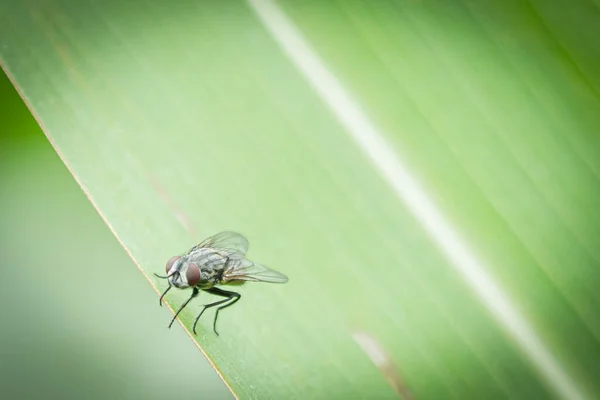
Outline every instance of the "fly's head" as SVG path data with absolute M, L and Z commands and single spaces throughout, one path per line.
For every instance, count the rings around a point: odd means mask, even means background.
M 184 289 L 196 286 L 200 280 L 200 272 L 199 268 L 195 263 L 188 261 L 185 257 L 175 256 L 168 260 L 166 267 L 166 276 L 169 280 L 170 284 L 180 289 Z

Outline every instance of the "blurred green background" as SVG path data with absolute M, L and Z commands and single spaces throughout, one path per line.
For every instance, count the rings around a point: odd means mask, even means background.
M 133 398 L 232 399 L 231 395 L 206 360 L 178 325 L 168 331 L 169 314 L 158 307 L 158 297 L 134 265 L 96 212 L 39 128 L 6 75 L 2 73 L 0 77 L 0 251 L 2 255 L 0 287 L 0 390 L 4 399 L 82 399 Z
M 580 394 L 563 398 L 600 398 L 600 152 L 600 8 L 597 1 L 490 0 L 434 1 L 239 1 L 8 0 L 0 3 L 0 48 L 2 63 L 77 179 L 146 276 L 163 271 L 165 260 L 222 229 L 241 230 L 251 241 L 250 257 L 289 275 L 288 285 L 249 285 L 239 288 L 243 300 L 220 315 L 218 339 L 212 333 L 210 315 L 200 320 L 197 340 L 240 398 L 396 398 L 400 390 L 385 380 L 401 380 L 418 399 L 542 399 L 558 397 L 552 381 L 544 380 L 518 346 L 402 202 L 278 44 L 278 40 L 257 17 L 256 4 L 274 3 L 297 26 L 321 59 L 383 133 L 390 149 L 401 158 L 546 346 Z M 3 307 L 39 328 L 45 317 L 60 339 L 74 326 L 106 318 L 120 318 L 120 323 L 103 323 L 80 336 L 104 344 L 97 336 L 131 338 L 139 347 L 105 344 L 120 355 L 119 362 L 94 375 L 105 379 L 127 360 L 154 370 L 162 379 L 139 378 L 154 394 L 182 390 L 200 397 L 209 381 L 200 366 L 187 366 L 182 360 L 200 363 L 200 355 L 178 328 L 163 332 L 167 313 L 156 306 L 156 297 L 116 244 L 96 257 L 75 256 L 74 247 L 99 251 L 87 222 L 75 216 L 59 180 L 23 176 L 39 162 L 39 172 L 50 173 L 45 159 L 57 160 L 50 150 L 23 157 L 43 144 L 14 133 L 2 150 L 7 204 L 48 206 L 52 199 L 70 215 L 55 218 L 67 236 L 62 246 L 48 241 L 62 236 L 41 231 L 55 211 L 25 212 L 31 223 L 7 205 L 3 241 L 10 250 L 5 269 L 13 274 Z M 357 330 L 379 341 L 395 368 L 378 368 L 355 340 Z M 77 300 L 64 299 L 65 323 L 38 304 L 53 305 L 38 292 L 53 289 L 60 298 L 71 289 Z M 34 285 L 30 277 L 51 247 L 66 249 L 52 268 L 44 268 L 43 285 Z M 180 315 L 187 329 L 208 296 L 203 296 Z M 73 275 L 93 285 L 102 301 L 79 300 L 92 289 L 68 282 Z M 166 300 L 176 307 L 188 294 L 173 290 Z M 122 264 L 102 260 L 111 253 L 121 254 Z M 15 268 L 26 252 L 31 269 Z M 104 284 L 94 275 L 111 266 Z M 145 295 L 134 295 L 127 273 Z M 62 351 L 70 365 L 79 353 Z M 23 200 L 19 199 L 10 182 L 23 188 Z M 140 351 L 126 357 L 122 346 Z M 152 315 L 144 329 L 141 315 Z M 174 343 L 185 347 L 175 356 Z M 34 364 L 20 356 L 24 368 Z M 161 290 L 165 281 L 151 280 Z M 130 396 L 141 395 L 130 385 Z M 15 311 L 15 303 L 30 307 Z

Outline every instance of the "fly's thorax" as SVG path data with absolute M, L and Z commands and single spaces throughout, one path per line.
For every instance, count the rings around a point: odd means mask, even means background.
M 187 255 L 186 258 L 187 258 L 198 266 L 200 270 L 200 287 L 204 284 L 211 286 L 219 283 L 223 275 L 223 273 L 228 261 L 227 255 L 222 252 L 215 249 L 207 248 L 200 248 L 195 251 Z

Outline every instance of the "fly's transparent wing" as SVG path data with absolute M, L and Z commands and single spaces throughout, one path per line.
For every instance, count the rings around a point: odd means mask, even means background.
M 288 281 L 288 278 L 284 275 L 276 271 L 270 269 L 260 264 L 255 263 L 247 259 L 243 259 L 230 265 L 223 274 L 223 282 L 234 281 L 249 281 L 275 283 L 284 283 Z
M 200 248 L 210 248 L 223 251 L 229 256 L 237 256 L 237 258 L 243 258 L 248 250 L 249 244 L 247 239 L 242 235 L 238 233 L 227 231 L 216 234 L 206 239 L 202 242 L 191 249 L 188 253 L 191 253 Z

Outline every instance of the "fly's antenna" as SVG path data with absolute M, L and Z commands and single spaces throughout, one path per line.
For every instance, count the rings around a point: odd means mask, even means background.
M 155 273 L 152 273 L 158 278 L 163 279 L 167 279 L 171 277 L 177 273 L 179 273 L 179 271 L 174 271 L 174 272 L 168 275 L 164 276 L 159 275 Z

